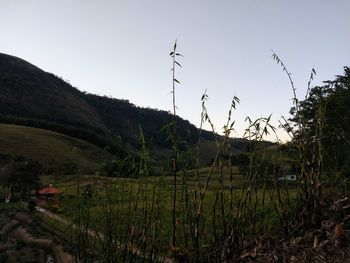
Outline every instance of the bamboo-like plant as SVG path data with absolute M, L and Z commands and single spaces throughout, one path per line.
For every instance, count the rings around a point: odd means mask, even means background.
M 103 262 L 230 262 L 240 260 L 240 254 L 245 245 L 263 235 L 269 239 L 273 233 L 276 240 L 292 234 L 299 227 L 316 222 L 320 212 L 323 197 L 322 186 L 323 182 L 324 134 L 326 102 L 317 109 L 314 135 L 308 131 L 302 103 L 298 101 L 296 88 L 290 73 L 280 58 L 274 52 L 272 57 L 286 73 L 293 92 L 294 123 L 284 118 L 283 126 L 292 138 L 292 148 L 298 150 L 297 162 L 299 167 L 296 186 L 297 196 L 295 201 L 291 189 L 286 185 L 281 185 L 279 179 L 286 175 L 286 166 L 281 145 L 277 144 L 277 151 L 271 156 L 265 145 L 266 136 L 273 135 L 278 139 L 271 115 L 253 120 L 247 116 L 248 126 L 243 137 L 249 144 L 246 156 L 247 164 L 238 171 L 232 140 L 235 124 L 233 113 L 240 101 L 235 95 L 230 105 L 222 136 L 218 135 L 206 107 L 208 96 L 206 90 L 201 99 L 201 119 L 198 140 L 195 146 L 189 142 L 189 138 L 181 138 L 176 123 L 177 118 L 176 91 L 179 83 L 176 74 L 181 65 L 177 59 L 182 56 L 177 50 L 176 40 L 170 55 L 172 62 L 172 106 L 173 122 L 164 126 L 172 147 L 169 183 L 164 175 L 159 178 L 150 177 L 151 163 L 149 148 L 141 128 L 139 138 L 139 150 L 133 163 L 138 178 L 124 178 L 119 170 L 120 178 L 104 179 L 102 191 L 89 199 L 84 198 L 81 193 L 82 184 L 80 174 L 77 179 L 77 199 L 79 204 L 76 210 L 74 241 L 77 262 L 87 262 L 97 257 Z M 215 137 L 216 152 L 210 166 L 200 170 L 200 156 L 204 134 L 202 130 L 204 123 L 208 123 Z M 305 99 L 309 96 L 312 81 L 316 73 L 312 68 Z M 187 166 L 189 155 L 194 161 L 193 167 Z M 234 180 L 235 173 L 242 178 L 239 182 Z M 195 156 L 191 154 L 194 147 Z
M 322 197 L 322 170 L 324 154 L 323 155 L 324 125 L 325 120 L 324 120 L 326 105 L 319 105 L 316 115 L 316 121 L 315 134 L 310 133 L 307 127 L 307 120 L 304 112 L 299 103 L 296 92 L 296 89 L 290 73 L 287 69 L 285 65 L 276 53 L 273 53 L 272 57 L 282 68 L 286 73 L 293 91 L 293 101 L 294 105 L 293 112 L 295 117 L 296 129 L 293 129 L 292 124 L 284 118 L 285 123 L 283 126 L 290 135 L 295 146 L 298 152 L 298 160 L 300 171 L 297 176 L 298 188 L 299 192 L 298 194 L 299 212 L 303 215 L 298 217 L 299 221 L 299 225 L 310 224 L 317 224 L 320 218 L 321 207 L 323 202 Z M 307 91 L 305 97 L 307 100 L 311 87 L 311 83 L 316 73 L 314 67 L 311 71 L 309 80 L 307 86 Z
M 178 149 L 176 141 L 176 108 L 177 110 L 175 93 L 176 91 L 176 84 L 181 84 L 176 78 L 176 70 L 177 66 L 182 67 L 180 63 L 177 61 L 177 57 L 182 56 L 181 54 L 177 52 L 177 39 L 174 44 L 173 49 L 170 53 L 170 57 L 172 58 L 172 66 L 171 70 L 172 74 L 172 100 L 174 120 L 173 127 L 173 132 L 172 137 L 174 138 L 172 143 L 173 151 L 172 167 L 174 188 L 173 195 L 173 209 L 172 216 L 173 232 L 172 243 L 171 245 L 174 252 L 174 257 L 176 257 L 176 253 L 177 249 L 176 244 L 177 236 L 176 238 L 177 228 L 176 208 L 177 190 L 177 161 Z

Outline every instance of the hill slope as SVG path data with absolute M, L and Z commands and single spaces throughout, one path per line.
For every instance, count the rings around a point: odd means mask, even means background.
M 198 140 L 199 130 L 188 121 L 164 111 L 147 108 L 139 108 L 128 101 L 85 93 L 80 91 L 53 74 L 44 71 L 26 61 L 16 57 L 0 53 L 0 123 L 23 125 L 51 130 L 90 142 L 103 148 L 107 145 L 113 153 L 119 153 L 127 149 L 135 150 L 138 146 L 138 139 L 141 128 L 147 142 L 151 144 L 153 153 L 157 159 L 169 153 L 170 145 L 165 131 L 161 132 L 162 127 L 176 120 L 177 134 L 193 145 Z M 207 131 L 202 131 L 201 136 L 206 146 L 201 155 L 202 163 L 207 163 L 215 154 L 214 140 L 216 135 Z M 246 152 L 248 143 L 245 139 L 233 139 L 232 143 L 233 153 Z
M 120 136 L 129 147 L 136 147 L 140 126 L 147 140 L 153 140 L 153 144 L 158 147 L 167 147 L 166 134 L 158 132 L 164 125 L 174 120 L 173 116 L 167 112 L 158 110 L 139 108 L 127 101 L 83 93 L 53 74 L 48 73 L 29 63 L 19 58 L 0 53 L 0 121 L 6 123 L 21 124 L 53 130 L 89 141 L 101 146 L 108 145 L 112 147 L 116 136 Z M 177 125 L 180 133 L 185 134 L 189 131 L 193 140 L 198 137 L 198 132 L 195 126 L 176 116 Z
M 54 132 L 30 127 L 0 124 L 0 154 L 11 156 L 20 156 L 40 162 L 46 170 L 48 172 L 65 173 L 73 172 L 77 167 L 84 173 L 92 173 L 96 171 L 104 161 L 112 158 L 111 154 L 92 144 L 67 136 Z

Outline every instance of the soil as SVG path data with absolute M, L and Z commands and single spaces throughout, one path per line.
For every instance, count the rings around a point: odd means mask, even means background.
M 264 262 L 268 263 L 272 262 L 305 263 L 311 262 L 316 263 L 350 263 L 350 197 L 343 197 L 335 201 L 329 209 L 330 213 L 336 216 L 322 220 L 321 224 L 315 228 L 302 229 L 289 238 L 281 242 L 275 240 L 260 238 L 247 241 L 241 253 L 230 262 Z
M 73 262 L 72 256 L 69 254 L 57 240 L 57 235 L 53 235 L 47 225 L 35 219 L 32 215 L 27 212 L 19 210 L 15 210 L 13 211 L 2 211 L 0 214 L 0 263 L 13 263 L 30 262 L 45 263 L 49 262 L 62 263 L 69 263 Z

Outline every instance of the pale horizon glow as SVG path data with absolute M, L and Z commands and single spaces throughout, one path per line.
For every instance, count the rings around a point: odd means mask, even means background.
M 322 81 L 334 79 L 335 75 L 343 74 L 343 66 L 349 66 L 350 56 L 350 15 L 350 1 L 344 0 L 277 1 L 239 0 L 235 1 L 185 0 L 174 1 L 164 0 L 110 0 L 96 1 L 90 0 L 62 1 L 30 0 L 0 0 L 0 27 L 1 33 L 0 52 L 19 57 L 70 82 L 74 86 L 83 91 L 127 100 L 138 106 L 171 111 L 171 59 L 169 55 L 176 38 L 178 42 L 178 51 L 185 56 L 178 59 L 183 68 L 177 70 L 177 77 L 181 82 L 176 91 L 178 115 L 199 127 L 201 107 L 200 98 L 206 89 L 209 96 L 207 107 L 217 132 L 221 132 L 226 120 L 232 96 L 238 96 L 241 101 L 232 117 L 236 120 L 234 137 L 242 136 L 247 124 L 244 120 L 248 115 L 253 119 L 272 115 L 273 123 L 276 127 L 282 114 L 287 117 L 292 103 L 292 92 L 286 75 L 271 57 L 273 50 L 281 57 L 291 73 L 297 89 L 299 99 L 303 99 L 312 67 L 318 72 L 312 85 L 321 85 Z M 288 140 L 287 135 L 280 131 L 279 135 L 283 141 Z

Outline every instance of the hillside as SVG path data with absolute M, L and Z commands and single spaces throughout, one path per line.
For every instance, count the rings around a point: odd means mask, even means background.
M 84 173 L 93 173 L 101 166 L 102 162 L 111 158 L 111 154 L 96 146 L 90 143 L 54 132 L 41 129 L 22 126 L 9 125 L 5 124 L 0 124 L 0 154 L 3 156 L 21 156 L 27 159 L 35 160 L 42 164 L 46 172 L 64 173 L 75 172 L 79 169 Z
M 157 158 L 167 154 L 170 148 L 166 132 L 161 130 L 164 126 L 176 120 L 177 134 L 186 139 L 193 146 L 198 139 L 199 130 L 189 122 L 177 116 L 175 118 L 168 112 L 154 109 L 137 107 L 128 101 L 81 92 L 60 78 L 51 73 L 46 72 L 24 60 L 16 57 L 0 53 L 0 123 L 14 124 L 35 127 L 54 131 L 87 141 L 104 148 L 108 146 L 110 151 L 117 154 L 126 150 L 135 150 L 138 146 L 138 139 L 141 128 L 147 142 L 151 145 L 151 150 Z M 203 163 L 207 163 L 215 154 L 214 140 L 216 135 L 210 132 L 202 131 L 202 138 L 206 143 L 205 151 L 201 156 Z M 247 148 L 247 141 L 240 139 L 231 141 L 235 153 L 245 152 Z
M 172 115 L 167 112 L 151 109 L 139 108 L 127 101 L 83 93 L 53 74 L 45 72 L 37 67 L 19 58 L 0 53 L 0 116 L 2 122 L 22 124 L 49 129 L 87 140 L 101 146 L 112 145 L 115 137 L 120 136 L 127 145 L 133 147 L 137 144 L 139 130 L 141 126 L 146 139 L 151 140 L 157 146 L 167 146 L 166 135 L 159 132 L 162 127 L 173 120 Z M 177 116 L 176 120 L 180 132 L 184 134 L 189 130 L 192 138 L 196 138 L 198 132 L 195 126 Z

